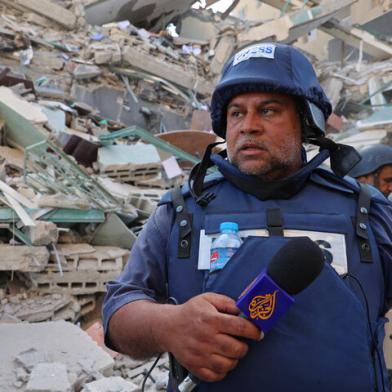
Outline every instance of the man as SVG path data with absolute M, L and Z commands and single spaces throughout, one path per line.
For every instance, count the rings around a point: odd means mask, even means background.
M 103 311 L 107 345 L 119 351 L 140 358 L 169 351 L 174 359 L 169 390 L 175 391 L 188 371 L 199 380 L 197 391 L 238 391 L 311 392 L 388 390 L 382 347 L 384 315 L 392 295 L 391 274 L 392 259 L 391 206 L 380 196 L 370 194 L 368 189 L 342 178 L 358 160 L 354 149 L 336 144 L 324 137 L 325 121 L 331 112 L 331 105 L 320 86 L 310 62 L 295 48 L 282 44 L 262 43 L 241 50 L 228 61 L 213 94 L 211 106 L 213 130 L 227 141 L 227 158 L 211 153 L 212 145 L 208 147 L 202 162 L 191 171 L 189 186 L 166 195 L 138 238 L 124 271 L 117 281 L 109 283 Z M 291 237 L 310 237 L 323 249 L 325 260 L 323 270 L 310 286 L 295 296 L 295 303 L 266 336 L 247 319 L 240 316 L 235 300 Z M 209 273 L 209 249 L 222 221 L 237 222 L 244 242 L 222 270 Z M 321 146 L 321 152 L 308 164 L 301 144 L 304 140 Z M 329 157 L 335 174 L 317 167 Z M 204 178 L 208 168 L 214 163 L 219 171 Z
M 376 187 L 383 193 L 385 197 L 389 197 L 391 201 L 392 191 L 392 147 L 384 144 L 375 144 L 363 147 L 359 151 L 362 159 L 349 173 L 349 175 L 355 178 L 359 181 Z

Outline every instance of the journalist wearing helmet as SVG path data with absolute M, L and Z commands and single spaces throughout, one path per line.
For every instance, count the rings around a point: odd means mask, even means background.
M 391 202 L 392 200 L 392 147 L 385 144 L 372 144 L 374 145 L 365 146 L 358 150 L 361 157 L 361 161 L 353 167 L 353 168 L 348 174 L 359 181 L 373 186 L 380 190 Z
M 325 121 L 333 110 L 307 58 L 294 47 L 275 43 L 260 43 L 242 49 L 227 62 L 212 97 L 211 108 L 213 131 L 226 140 L 227 152 L 213 153 L 213 144 L 208 147 L 202 161 L 193 168 L 187 184 L 166 194 L 138 237 L 124 271 L 118 279 L 109 283 L 103 309 L 105 340 L 109 347 L 136 358 L 146 358 L 162 352 L 170 352 L 171 368 L 168 390 L 274 392 L 389 391 L 383 348 L 385 315 L 392 296 L 392 207 L 379 192 L 344 175 L 359 161 L 359 155 L 351 147 L 335 143 L 325 136 Z M 301 272 L 294 274 L 290 264 L 302 259 L 321 264 L 319 273 L 305 289 L 290 294 L 292 306 L 266 331 L 255 321 L 274 317 L 283 288 L 278 284 L 273 292 L 254 297 L 251 317 L 239 308 L 239 300 L 251 292 L 252 281 L 282 257 L 289 260 L 280 273 L 288 282 L 301 279 Z M 222 222 L 235 222 L 242 243 L 232 256 L 217 268 L 210 256 L 211 245 L 218 234 Z M 320 253 L 318 260 L 302 249 L 289 254 L 284 250 L 297 237 L 306 238 Z M 302 143 L 313 143 L 320 147 L 319 154 L 307 163 Z M 331 163 L 331 170 L 319 167 L 328 157 Z

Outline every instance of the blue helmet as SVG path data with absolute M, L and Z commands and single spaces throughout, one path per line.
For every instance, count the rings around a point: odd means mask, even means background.
M 388 145 L 384 144 L 375 144 L 367 146 L 357 149 L 361 157 L 361 161 L 353 167 L 353 169 L 347 174 L 355 178 L 373 173 L 382 167 L 389 164 L 392 165 L 392 147 Z
M 301 52 L 292 46 L 276 43 L 259 43 L 247 47 L 235 54 L 224 66 L 221 78 L 212 95 L 211 108 L 212 128 L 217 135 L 224 138 L 226 131 L 226 112 L 227 106 L 231 99 L 239 94 L 251 92 L 267 92 L 284 93 L 298 97 L 303 104 L 303 112 L 305 136 L 323 136 L 325 132 L 325 122 L 333 110 L 331 105 L 320 85 L 311 63 Z

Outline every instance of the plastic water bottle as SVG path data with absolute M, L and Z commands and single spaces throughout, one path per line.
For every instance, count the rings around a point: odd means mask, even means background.
M 222 222 L 220 225 L 220 234 L 212 243 L 211 249 L 210 266 L 210 272 L 216 271 L 222 269 L 237 250 L 241 245 L 242 241 L 238 234 L 238 224 L 233 222 Z

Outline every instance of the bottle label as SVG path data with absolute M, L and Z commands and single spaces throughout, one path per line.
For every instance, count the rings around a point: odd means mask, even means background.
M 224 248 L 215 248 L 211 249 L 210 268 L 210 272 L 212 272 L 224 268 L 226 264 L 229 260 L 234 254 L 237 250 L 237 248 L 232 248 L 226 247 Z

